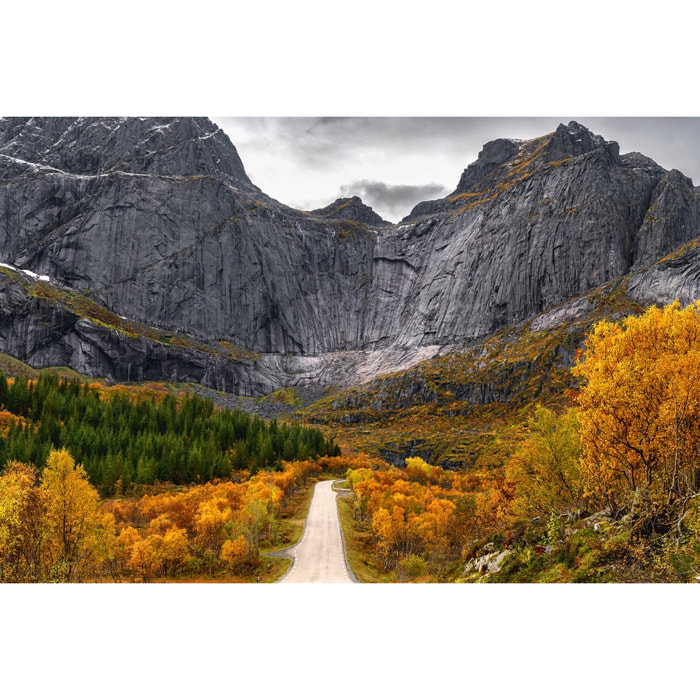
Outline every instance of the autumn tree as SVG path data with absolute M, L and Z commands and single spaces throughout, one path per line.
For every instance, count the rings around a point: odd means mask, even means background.
M 162 541 L 162 537 L 158 535 L 151 535 L 146 538 L 135 541 L 132 547 L 128 565 L 133 574 L 144 582 L 149 582 L 158 572 L 163 564 Z
M 226 525 L 232 517 L 232 511 L 227 502 L 223 499 L 215 497 L 202 502 L 197 512 L 194 523 L 198 542 L 203 549 L 209 549 L 217 558 L 220 553 L 220 549 L 226 537 Z
M 44 573 L 44 553 L 46 502 L 44 495 L 37 486 L 37 471 L 33 465 L 16 462 L 9 462 L 0 476 L 0 582 L 33 582 L 42 580 Z
M 81 580 L 88 572 L 94 561 L 92 546 L 96 528 L 102 524 L 99 509 L 99 497 L 95 488 L 90 485 L 85 471 L 82 465 L 77 464 L 66 450 L 54 450 L 50 452 L 47 465 L 41 477 L 41 488 L 46 500 L 46 519 L 48 527 L 48 550 L 53 566 L 53 578 L 68 582 Z
M 464 494 L 454 486 L 456 476 L 417 457 L 407 458 L 403 470 L 383 464 L 372 464 L 379 469 L 369 468 L 367 458 L 361 455 L 347 471 L 347 480 L 354 493 L 354 518 L 361 520 L 369 519 L 378 564 L 386 571 L 393 569 L 402 561 L 404 569 L 408 561 L 440 568 L 454 550 L 461 551 L 459 544 L 464 518 L 464 509 L 458 504 Z M 404 578 L 408 575 L 402 568 Z
M 560 416 L 548 408 L 537 406 L 529 426 L 528 435 L 519 449 L 510 460 L 506 469 L 507 478 L 515 485 L 514 511 L 527 517 L 538 516 L 548 517 L 553 511 L 558 514 L 580 510 L 584 503 L 584 490 L 580 464 L 581 452 L 580 420 L 576 409 L 570 409 Z
M 482 478 L 481 489 L 474 497 L 474 515 L 472 521 L 474 534 L 481 537 L 495 533 L 504 528 L 510 522 L 512 515 L 514 495 L 514 486 L 502 474 L 496 474 L 488 478 Z
M 422 540 L 423 551 L 430 557 L 443 564 L 446 559 L 454 530 L 454 521 L 453 514 L 457 506 L 451 501 L 444 498 L 435 498 L 430 501 L 425 510 L 417 520 L 417 528 Z
M 220 559 L 230 570 L 235 570 L 244 564 L 248 557 L 249 552 L 247 543 L 244 535 L 240 535 L 232 540 L 226 540 L 221 551 Z
M 121 530 L 116 538 L 114 548 L 115 558 L 115 565 L 118 573 L 129 569 L 129 563 L 135 544 L 142 539 L 135 527 L 128 525 Z
M 119 575 L 116 548 L 117 538 L 117 530 L 114 515 L 101 509 L 95 526 L 87 539 L 86 544 L 92 552 L 92 560 L 91 565 L 96 577 L 101 580 L 104 575 L 114 581 L 119 581 Z
M 254 481 L 249 482 L 242 509 L 237 515 L 237 525 L 239 532 L 243 535 L 247 545 L 247 557 L 250 562 L 254 562 L 258 559 L 260 543 L 266 530 L 274 520 L 282 493 L 280 489 L 273 484 L 269 484 L 262 480 L 259 474 Z
M 419 457 L 408 457 L 405 461 L 405 471 L 409 480 L 415 482 L 426 484 L 431 482 L 435 483 L 439 482 L 444 475 L 444 470 L 438 467 L 431 465 Z
M 608 506 L 615 510 L 631 508 L 647 516 L 663 520 L 683 513 L 689 501 L 697 493 L 700 462 L 700 303 L 683 308 L 676 302 L 664 308 L 651 307 L 641 317 L 628 317 L 622 323 L 604 322 L 597 324 L 586 340 L 586 350 L 573 372 L 584 380 L 579 400 L 581 412 L 582 470 L 588 493 L 595 505 Z
M 172 527 L 163 535 L 162 546 L 163 560 L 162 558 L 163 573 L 166 575 L 177 575 L 186 565 L 190 552 L 190 545 L 186 530 L 182 528 Z

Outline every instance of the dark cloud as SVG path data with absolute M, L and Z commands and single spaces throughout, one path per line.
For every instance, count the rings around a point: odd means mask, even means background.
M 401 218 L 419 202 L 443 197 L 449 192 L 444 186 L 434 183 L 423 185 L 391 185 L 383 182 L 368 180 L 359 180 L 340 187 L 340 197 L 358 196 L 384 218 L 391 221 L 395 221 Z

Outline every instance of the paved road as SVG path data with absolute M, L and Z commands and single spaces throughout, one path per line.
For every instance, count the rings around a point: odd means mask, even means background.
M 287 551 L 295 558 L 290 570 L 280 583 L 352 583 L 351 579 L 346 568 L 336 502 L 336 494 L 332 489 L 332 481 L 321 481 L 316 484 L 303 536 L 299 543 Z

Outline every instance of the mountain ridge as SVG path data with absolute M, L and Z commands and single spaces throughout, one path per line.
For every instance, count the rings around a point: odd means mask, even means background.
M 37 299 L 27 306 L 23 345 L 14 312 L 20 292 L 7 280 L 0 323 L 0 334 L 21 359 L 45 364 L 57 355 L 77 370 L 125 378 L 140 364 L 154 367 L 152 354 L 172 355 L 162 373 L 238 393 L 258 393 L 293 384 L 352 384 L 481 339 L 609 282 L 643 270 L 696 238 L 700 232 L 698 188 L 678 170 L 667 171 L 642 154 L 619 154 L 619 146 L 572 121 L 550 134 L 526 141 L 499 139 L 485 144 L 477 160 L 464 170 L 452 195 L 419 205 L 397 225 L 384 222 L 357 197 L 342 199 L 314 212 L 300 212 L 269 198 L 250 181 L 234 146 L 213 122 L 201 118 L 43 119 L 0 119 L 0 248 L 4 263 L 41 274 L 121 318 L 191 339 L 191 346 L 214 348 L 224 342 L 245 349 L 246 360 L 208 350 L 194 364 L 209 367 L 193 374 L 184 344 L 176 350 L 152 339 L 129 353 L 129 363 L 119 361 L 119 352 L 104 349 L 120 343 L 102 336 L 121 332 L 104 326 L 97 339 L 75 320 L 63 335 L 36 333 Z M 642 299 L 662 298 L 662 285 L 692 296 L 697 288 L 697 262 L 692 250 L 679 262 L 638 278 L 629 288 Z

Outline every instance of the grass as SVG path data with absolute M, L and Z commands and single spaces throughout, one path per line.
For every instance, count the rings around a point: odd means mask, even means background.
M 0 370 L 8 377 L 25 377 L 28 379 L 38 379 L 41 374 L 53 374 L 57 376 L 61 379 L 69 380 L 77 380 L 86 383 L 94 382 L 95 380 L 79 373 L 68 367 L 49 367 L 41 369 L 36 369 L 17 359 L 7 354 L 0 354 Z
M 284 548 L 291 547 L 299 541 L 303 533 L 313 495 L 314 486 L 319 479 L 310 479 L 304 487 L 288 498 L 279 520 L 279 540 Z M 279 551 L 279 545 L 262 552 Z
M 217 576 L 196 575 L 191 577 L 183 576 L 175 578 L 155 578 L 151 583 L 199 584 L 206 583 L 273 583 L 285 574 L 291 564 L 291 560 L 283 558 L 274 558 L 261 555 L 259 564 L 245 576 L 234 574 L 223 573 Z
M 85 383 L 91 383 L 95 381 L 94 379 L 79 373 L 69 367 L 57 366 L 59 367 L 50 367 L 40 370 L 40 373 L 52 374 L 57 376 L 60 379 L 71 381 L 76 380 Z
M 271 583 L 275 582 L 285 574 L 286 574 L 291 565 L 292 561 L 286 558 L 280 558 L 266 557 L 261 554 L 261 563 L 257 568 L 260 573 L 258 574 L 259 578 L 256 578 L 256 582 L 263 583 Z
M 291 407 L 299 407 L 302 405 L 302 401 L 294 387 L 287 387 L 275 391 L 257 400 L 259 404 L 273 403 L 289 405 Z
M 0 354 L 0 370 L 8 377 L 25 377 L 28 379 L 37 379 L 39 375 L 39 372 L 28 365 L 9 355 L 4 354 Z
M 393 581 L 393 573 L 384 574 L 379 571 L 372 550 L 372 537 L 369 523 L 358 523 L 353 517 L 352 495 L 337 497 L 338 513 L 345 540 L 346 555 L 349 566 L 360 583 L 385 583 Z

